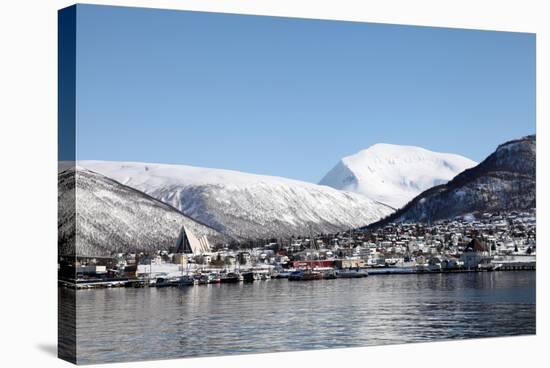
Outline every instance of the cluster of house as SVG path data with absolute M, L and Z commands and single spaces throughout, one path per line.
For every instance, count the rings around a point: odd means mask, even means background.
M 368 251 L 368 264 L 375 266 L 380 265 L 389 266 L 413 262 L 413 266 L 431 265 L 436 267 L 471 269 L 485 268 L 492 269 L 498 268 L 509 269 L 534 268 L 536 259 L 536 221 L 535 210 L 523 212 L 487 213 L 476 216 L 459 217 L 449 220 L 442 220 L 431 224 L 415 223 L 390 224 L 378 230 L 365 233 L 367 239 L 364 244 Z
M 390 224 L 377 230 L 344 232 L 336 234 L 323 234 L 313 237 L 300 237 L 288 239 L 273 239 L 262 246 L 245 249 L 222 244 L 212 249 L 206 238 L 197 238 L 187 229 L 183 228 L 173 251 L 161 250 L 151 253 L 119 253 L 104 259 L 89 259 L 78 262 L 76 272 L 78 276 L 107 274 L 112 277 L 141 277 L 153 274 L 171 274 L 200 269 L 239 269 L 262 268 L 274 271 L 309 268 L 368 268 L 372 270 L 384 268 L 420 271 L 469 270 L 478 269 L 534 269 L 536 264 L 536 219 L 534 210 L 526 212 L 487 213 L 474 217 L 463 217 L 431 223 L 406 223 Z

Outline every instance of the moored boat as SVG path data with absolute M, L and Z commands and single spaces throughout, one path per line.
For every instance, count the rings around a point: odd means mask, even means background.
M 358 268 L 355 268 L 351 269 L 346 269 L 338 270 L 336 273 L 336 277 L 339 278 L 361 278 L 366 277 L 368 276 L 368 272 L 362 269 Z
M 273 277 L 277 279 L 286 278 L 288 278 L 292 272 L 288 271 L 279 271 L 275 273 Z
M 168 287 L 173 286 L 172 282 L 168 279 L 159 277 L 159 278 L 156 279 L 154 286 L 158 288 Z
M 208 274 L 208 283 L 211 284 L 220 283 L 221 281 L 221 276 L 217 273 L 212 273 Z
M 248 272 L 246 272 L 242 273 L 243 281 L 247 283 L 253 282 L 255 279 L 254 273 L 250 271 Z
M 323 273 L 318 271 L 310 270 L 298 270 L 300 271 L 295 271 L 290 274 L 288 278 L 289 281 L 307 281 L 323 279 Z
M 334 269 L 328 269 L 323 271 L 323 279 L 336 279 L 337 277 L 336 273 Z
M 207 274 L 199 274 L 201 275 L 197 275 L 196 278 L 198 282 L 198 284 L 203 285 L 208 284 L 209 282 L 209 278 Z
M 237 283 L 241 281 L 240 275 L 237 273 L 233 272 L 229 272 L 221 276 L 221 283 Z
M 182 287 L 191 286 L 195 285 L 197 282 L 193 277 L 186 275 L 180 278 L 178 282 L 178 287 Z

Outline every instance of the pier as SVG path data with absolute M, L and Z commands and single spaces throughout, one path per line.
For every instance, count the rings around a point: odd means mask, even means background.
M 291 281 L 306 281 L 325 280 L 343 278 L 360 278 L 379 275 L 444 274 L 492 272 L 536 271 L 536 262 L 502 262 L 489 267 L 483 267 L 472 269 L 435 269 L 388 267 L 365 268 L 354 270 L 317 269 L 305 270 L 295 270 L 291 272 L 273 273 L 246 271 L 241 273 L 231 272 L 231 276 L 211 273 L 205 273 L 188 276 L 195 282 L 182 282 L 181 278 L 174 277 L 159 285 L 157 279 L 143 278 L 79 279 L 67 279 L 58 281 L 59 286 L 78 290 L 85 289 L 128 287 L 140 288 L 147 287 L 182 287 L 213 284 L 262 282 L 272 279 L 283 279 Z

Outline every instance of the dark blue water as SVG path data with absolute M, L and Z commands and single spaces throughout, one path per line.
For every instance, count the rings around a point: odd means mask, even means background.
M 517 272 L 402 275 L 379 275 L 361 279 L 344 279 L 303 282 L 290 282 L 286 280 L 270 280 L 247 284 L 227 284 L 189 287 L 185 289 L 169 288 L 72 290 L 60 289 L 61 299 L 76 297 L 78 363 L 91 363 L 214 355 L 362 346 L 455 339 L 532 334 L 536 333 L 535 298 L 535 272 Z

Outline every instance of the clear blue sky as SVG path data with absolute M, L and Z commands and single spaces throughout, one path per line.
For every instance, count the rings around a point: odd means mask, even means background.
M 437 151 L 458 153 L 479 161 L 492 152 L 499 143 L 535 132 L 535 35 L 527 34 L 253 16 L 79 5 L 77 11 L 77 159 L 121 160 L 186 164 L 282 176 L 316 182 L 341 158 L 379 142 L 420 146 Z

